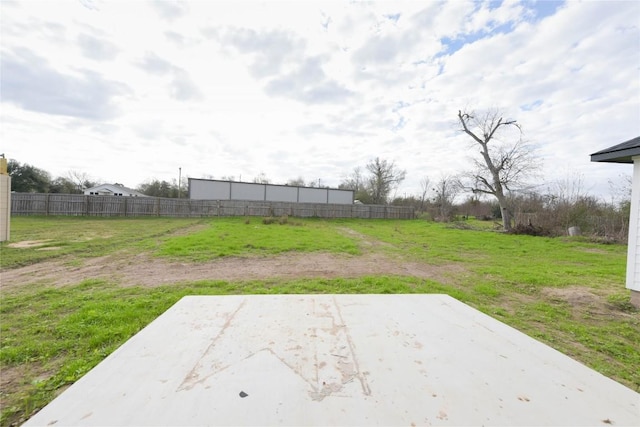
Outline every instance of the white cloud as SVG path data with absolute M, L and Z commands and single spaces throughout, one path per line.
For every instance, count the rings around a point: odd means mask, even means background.
M 155 0 L 151 3 L 159 16 L 168 21 L 172 21 L 184 15 L 188 12 L 189 8 L 188 3 L 184 1 L 168 0 Z
M 153 53 L 149 51 L 140 63 L 140 65 L 143 69 L 152 74 L 159 75 L 165 75 L 176 69 L 177 67 Z
M 464 170 L 470 152 L 468 142 L 456 127 L 457 109 L 498 107 L 519 120 L 529 141 L 539 146 L 545 174 L 550 180 L 571 173 L 584 173 L 589 186 L 605 193 L 608 178 L 617 179 L 622 167 L 589 163 L 589 153 L 640 135 L 640 80 L 638 73 L 640 54 L 639 6 L 637 2 L 448 1 L 444 2 L 188 2 L 38 2 L 2 3 L 2 107 L 0 119 L 7 156 L 63 176 L 69 169 L 83 169 L 99 178 L 134 186 L 150 178 L 173 179 L 181 166 L 184 176 L 234 176 L 249 180 L 263 171 L 275 183 L 300 176 L 337 186 L 343 176 L 375 157 L 387 158 L 409 172 L 400 192 L 417 193 L 422 176 L 436 177 Z
M 284 96 L 309 104 L 339 103 L 344 101 L 352 95 L 351 91 L 341 85 L 337 82 L 327 78 L 322 68 L 322 58 L 317 57 L 315 58 L 307 58 L 290 73 L 271 79 L 267 84 L 265 88 L 266 93 L 273 96 Z
M 27 111 L 56 115 L 78 117 L 94 120 L 106 120 L 114 117 L 119 113 L 115 102 L 117 97 L 129 91 L 128 87 L 123 83 L 106 80 L 101 75 L 89 70 L 80 70 L 73 75 L 59 72 L 51 67 L 46 60 L 27 49 L 17 49 L 9 54 L 3 54 L 3 59 L 0 65 L 0 76 L 2 88 L 2 102 L 10 102 L 23 108 Z
M 112 60 L 117 56 L 118 50 L 114 45 L 109 42 L 88 34 L 81 33 L 77 39 L 84 56 L 99 61 Z
M 202 99 L 202 95 L 199 89 L 189 76 L 188 73 L 183 70 L 177 70 L 174 75 L 170 85 L 170 93 L 173 98 L 180 101 L 189 101 L 200 100 Z
M 287 62 L 297 55 L 301 54 L 304 46 L 303 42 L 290 34 L 278 30 L 263 32 L 258 32 L 252 29 L 241 28 L 239 29 L 234 28 L 224 31 L 222 35 L 217 37 L 224 46 L 232 46 L 239 52 L 243 54 L 249 54 L 253 57 L 250 69 L 253 76 L 259 78 L 276 75 L 282 71 Z M 211 34 L 218 34 L 215 30 Z

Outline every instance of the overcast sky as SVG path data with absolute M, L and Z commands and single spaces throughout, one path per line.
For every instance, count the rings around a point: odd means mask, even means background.
M 631 166 L 590 163 L 589 154 L 640 135 L 640 2 L 636 1 L 508 1 L 322 2 L 228 1 L 1 1 L 1 151 L 9 158 L 47 170 L 55 177 L 72 171 L 85 172 L 99 182 L 120 182 L 131 188 L 151 179 L 170 180 L 183 176 L 196 178 L 232 176 L 248 182 L 263 172 L 274 184 L 300 177 L 334 187 L 357 166 L 363 166 L 376 156 L 394 162 L 408 174 L 397 195 L 418 194 L 423 176 L 432 179 L 466 170 L 474 149 L 455 121 L 459 109 L 499 108 L 522 125 L 525 139 L 535 145 L 546 181 L 582 176 L 586 191 L 606 197 L 609 181 L 631 173 Z

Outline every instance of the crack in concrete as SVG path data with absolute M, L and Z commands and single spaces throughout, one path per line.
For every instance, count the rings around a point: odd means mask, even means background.
M 178 388 L 177 391 L 192 389 L 196 384 L 201 382 L 214 375 L 221 370 L 226 369 L 226 367 L 222 369 L 217 370 L 201 379 L 199 377 L 199 373 L 202 369 L 202 362 L 209 352 L 211 352 L 219 340 L 223 336 L 238 312 L 242 309 L 246 302 L 246 299 L 243 299 L 238 306 L 235 311 L 228 315 L 225 322 L 220 330 L 203 353 L 194 366 L 186 376 Z

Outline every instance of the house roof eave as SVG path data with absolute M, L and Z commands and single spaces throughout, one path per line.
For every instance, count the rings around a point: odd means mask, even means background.
M 627 163 L 633 163 L 633 156 L 640 156 L 640 136 L 597 152 L 592 154 L 591 155 L 591 161 L 594 162 Z

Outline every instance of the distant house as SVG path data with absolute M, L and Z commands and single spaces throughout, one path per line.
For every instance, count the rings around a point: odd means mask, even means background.
M 630 140 L 591 154 L 591 161 L 598 162 L 605 162 L 633 164 L 632 192 L 628 242 L 626 283 L 626 287 L 631 290 L 631 303 L 637 307 L 640 307 L 640 136 Z
M 91 188 L 85 189 L 84 192 L 85 195 L 108 195 L 112 196 L 135 197 L 149 197 L 137 191 L 117 184 L 103 184 Z

